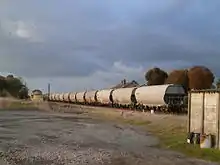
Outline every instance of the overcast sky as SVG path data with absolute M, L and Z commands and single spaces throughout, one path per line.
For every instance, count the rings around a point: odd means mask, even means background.
M 13 73 L 24 78 L 31 89 L 38 88 L 45 91 L 49 82 L 52 84 L 52 91 L 78 91 L 86 89 L 96 89 L 111 86 L 117 83 L 123 78 L 130 80 L 134 79 L 141 83 L 144 83 L 144 72 L 151 67 L 157 66 L 168 71 L 174 68 L 182 68 L 194 65 L 204 65 L 212 69 L 216 76 L 220 76 L 220 23 L 219 14 L 220 0 L 214 0 L 210 1 L 206 0 L 61 0 L 1 0 L 0 5 L 0 70 L 2 74 Z

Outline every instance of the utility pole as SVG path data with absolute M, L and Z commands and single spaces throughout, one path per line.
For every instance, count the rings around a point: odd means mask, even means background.
M 48 83 L 48 99 L 50 95 L 50 83 Z

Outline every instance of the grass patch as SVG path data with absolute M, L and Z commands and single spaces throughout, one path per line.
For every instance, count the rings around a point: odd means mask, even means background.
M 160 139 L 160 143 L 159 147 L 169 149 L 180 152 L 190 157 L 201 158 L 199 159 L 207 160 L 215 162 L 220 162 L 220 151 L 216 149 L 202 149 L 198 146 L 200 145 L 188 144 L 186 142 L 186 131 L 183 131 L 183 129 L 176 128 L 170 129 L 161 129 L 158 125 L 153 131 L 153 128 L 148 127 L 147 130 L 149 130 Z
M 9 103 L 4 107 L 0 109 L 13 110 L 19 110 L 17 109 L 22 110 L 35 109 L 37 108 L 34 103 L 30 102 L 15 101 L 13 101 Z

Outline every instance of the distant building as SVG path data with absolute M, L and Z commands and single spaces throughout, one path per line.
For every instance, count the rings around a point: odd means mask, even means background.
M 42 91 L 41 91 L 37 89 L 35 90 L 33 90 L 31 94 L 31 100 L 34 101 L 43 101 L 43 95 Z
M 140 85 L 134 80 L 130 82 L 127 82 L 125 79 L 121 81 L 121 83 L 111 88 L 114 88 L 112 89 L 125 88 L 137 87 Z

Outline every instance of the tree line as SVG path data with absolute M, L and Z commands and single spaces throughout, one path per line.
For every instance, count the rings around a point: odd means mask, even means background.
M 28 98 L 28 88 L 27 86 L 22 79 L 23 78 L 17 77 L 12 76 L 14 75 L 9 75 L 5 77 L 4 76 L 0 76 L 0 96 L 3 97 L 13 97 L 17 98 L 24 99 Z
M 213 88 L 213 86 L 220 88 L 220 78 L 214 86 L 213 84 L 215 77 L 211 70 L 208 68 L 204 66 L 195 66 L 193 67 L 184 69 L 174 70 L 169 73 L 168 73 L 160 68 L 156 67 L 148 70 L 145 74 L 145 78 L 147 82 L 147 85 L 152 85 L 173 84 L 178 84 L 183 86 L 186 91 L 186 92 L 193 89 L 208 89 Z M 3 97 L 13 97 L 17 98 L 24 99 L 28 98 L 28 88 L 26 84 L 21 77 L 14 77 L 13 75 L 9 75 L 5 77 L 4 76 L 0 76 L 0 96 Z
M 182 85 L 185 89 L 186 92 L 193 89 L 208 89 L 213 88 L 213 84 L 215 77 L 211 70 L 208 68 L 204 66 L 194 66 L 194 67 L 183 69 L 178 70 L 174 70 L 169 73 L 161 69 L 156 67 L 151 69 L 146 72 L 145 76 L 146 82 L 147 80 L 147 85 L 153 85 L 172 84 L 177 84 Z M 219 80 L 215 86 L 220 87 L 220 80 Z

